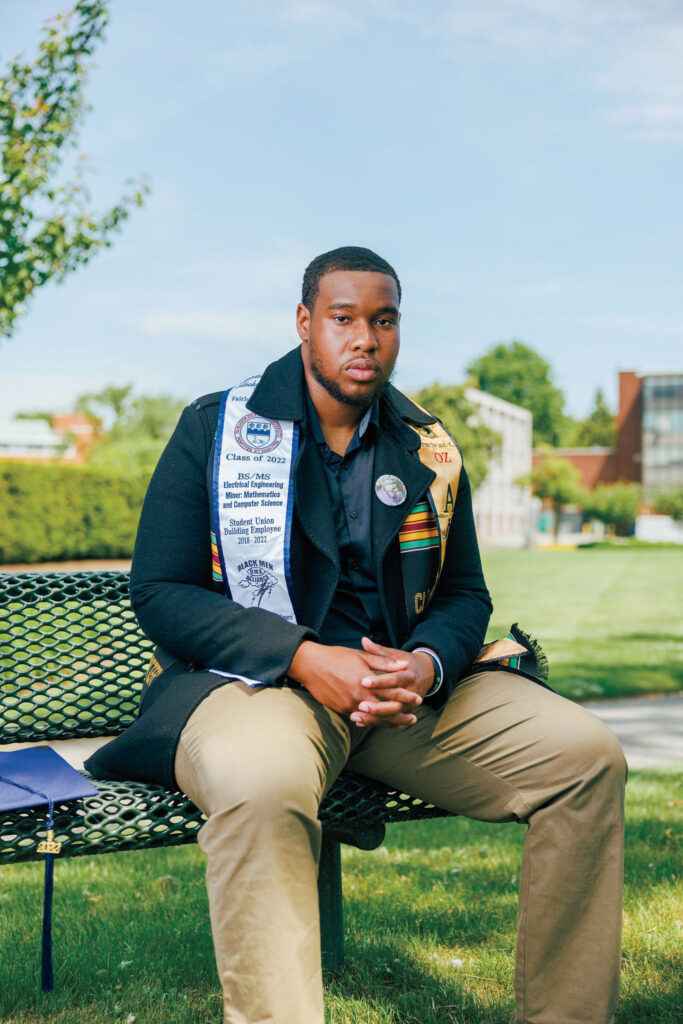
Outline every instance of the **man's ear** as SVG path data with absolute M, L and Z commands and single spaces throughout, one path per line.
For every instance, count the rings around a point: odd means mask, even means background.
M 302 342 L 308 342 L 310 334 L 310 325 L 311 313 L 304 303 L 300 302 L 297 307 L 296 314 L 296 325 L 298 334 Z

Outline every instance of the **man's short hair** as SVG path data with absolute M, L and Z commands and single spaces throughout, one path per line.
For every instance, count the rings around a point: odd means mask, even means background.
M 320 255 L 313 259 L 305 270 L 302 287 L 302 302 L 311 312 L 318 294 L 320 277 L 328 273 L 341 270 L 378 272 L 390 275 L 396 281 L 399 303 L 401 298 L 401 284 L 395 271 L 389 263 L 373 251 L 366 248 L 354 246 L 343 246 Z

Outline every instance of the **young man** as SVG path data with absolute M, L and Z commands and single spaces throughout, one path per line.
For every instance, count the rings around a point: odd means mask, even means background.
M 399 351 L 400 285 L 393 267 L 369 250 L 348 246 L 319 256 L 306 269 L 296 323 L 302 345 L 230 391 L 201 398 L 186 409 L 151 481 L 140 523 L 131 579 L 132 602 L 144 630 L 158 645 L 137 723 L 90 760 L 92 773 L 177 784 L 208 816 L 198 839 L 206 854 L 210 915 L 227 1024 L 323 1024 L 316 869 L 322 837 L 317 810 L 324 793 L 345 766 L 461 815 L 492 821 L 528 822 L 522 870 L 515 988 L 517 1024 L 608 1024 L 616 1002 L 620 959 L 624 759 L 616 739 L 593 715 L 519 673 L 472 664 L 482 645 L 491 609 L 477 547 L 468 481 L 457 447 L 439 423 L 388 384 Z

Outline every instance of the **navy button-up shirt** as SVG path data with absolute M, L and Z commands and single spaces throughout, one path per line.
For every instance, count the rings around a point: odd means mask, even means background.
M 374 486 L 374 450 L 376 433 L 379 428 L 379 404 L 376 398 L 361 420 L 343 456 L 332 451 L 326 443 L 314 404 L 307 392 L 307 419 L 308 433 L 314 440 L 324 468 L 332 505 L 341 565 L 340 579 L 331 604 L 320 631 L 320 642 L 329 645 L 337 645 L 361 649 L 361 636 L 368 636 L 382 644 L 391 644 L 381 608 L 373 558 L 372 535 L 372 498 Z

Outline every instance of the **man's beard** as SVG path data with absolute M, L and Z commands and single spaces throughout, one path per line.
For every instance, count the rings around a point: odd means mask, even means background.
M 336 381 L 326 376 L 323 371 L 316 350 L 311 342 L 310 347 L 311 358 L 310 365 L 312 374 L 318 382 L 327 392 L 334 399 L 345 405 L 367 409 L 373 404 L 374 400 L 382 394 L 388 385 L 390 378 L 384 381 L 370 394 L 347 394 Z

